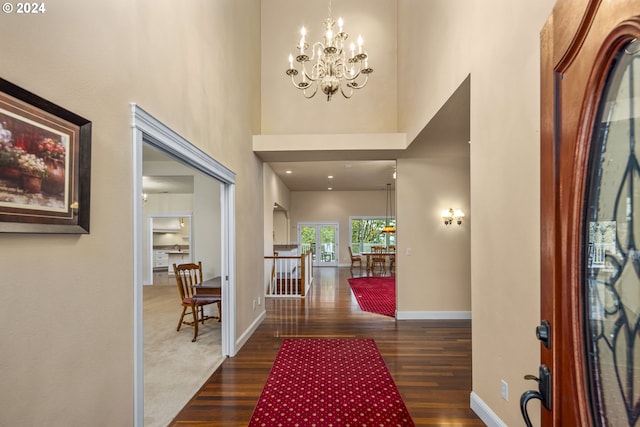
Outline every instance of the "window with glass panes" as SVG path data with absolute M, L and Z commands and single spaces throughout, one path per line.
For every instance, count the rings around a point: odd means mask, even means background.
M 371 246 L 383 246 L 388 247 L 396 244 L 396 238 L 395 233 L 382 233 L 382 229 L 387 225 L 387 218 L 383 217 L 350 217 L 350 233 L 351 239 L 350 244 L 354 253 L 371 252 Z M 395 218 L 388 218 L 389 225 L 396 226 Z

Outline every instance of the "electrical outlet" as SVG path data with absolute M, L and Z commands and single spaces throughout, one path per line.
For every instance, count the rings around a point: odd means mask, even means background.
M 502 398 L 506 401 L 508 401 L 508 384 L 506 381 L 502 380 L 501 381 L 501 394 Z

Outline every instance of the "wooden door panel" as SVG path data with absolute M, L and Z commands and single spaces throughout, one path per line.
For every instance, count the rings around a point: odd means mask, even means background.
M 541 362 L 550 367 L 553 378 L 553 397 L 550 411 L 542 410 L 542 425 L 565 427 L 594 425 L 591 418 L 585 369 L 583 298 L 581 273 L 583 205 L 593 122 L 605 80 L 613 55 L 623 43 L 640 36 L 640 21 L 632 18 L 640 14 L 640 1 L 560 0 L 541 34 L 541 317 L 551 323 L 552 343 L 550 348 L 541 347 Z

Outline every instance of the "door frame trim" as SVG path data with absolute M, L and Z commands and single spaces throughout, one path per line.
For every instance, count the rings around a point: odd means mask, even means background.
M 235 307 L 236 291 L 235 273 L 236 269 L 235 214 L 235 173 L 217 161 L 135 104 L 131 103 L 132 148 L 133 230 L 133 367 L 134 427 L 144 427 L 144 368 L 143 327 L 143 277 L 144 273 L 143 262 L 143 215 L 142 185 L 143 159 L 142 148 L 144 144 L 150 145 L 177 160 L 220 182 L 221 186 L 220 202 L 221 206 L 221 276 L 228 279 L 222 283 L 222 310 L 225 314 L 225 319 L 222 323 L 222 356 L 234 356 L 237 350 L 236 341 Z

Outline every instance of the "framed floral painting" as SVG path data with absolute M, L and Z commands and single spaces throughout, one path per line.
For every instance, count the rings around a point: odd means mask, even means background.
M 0 78 L 0 233 L 89 233 L 90 201 L 91 122 L 5 80 Z

